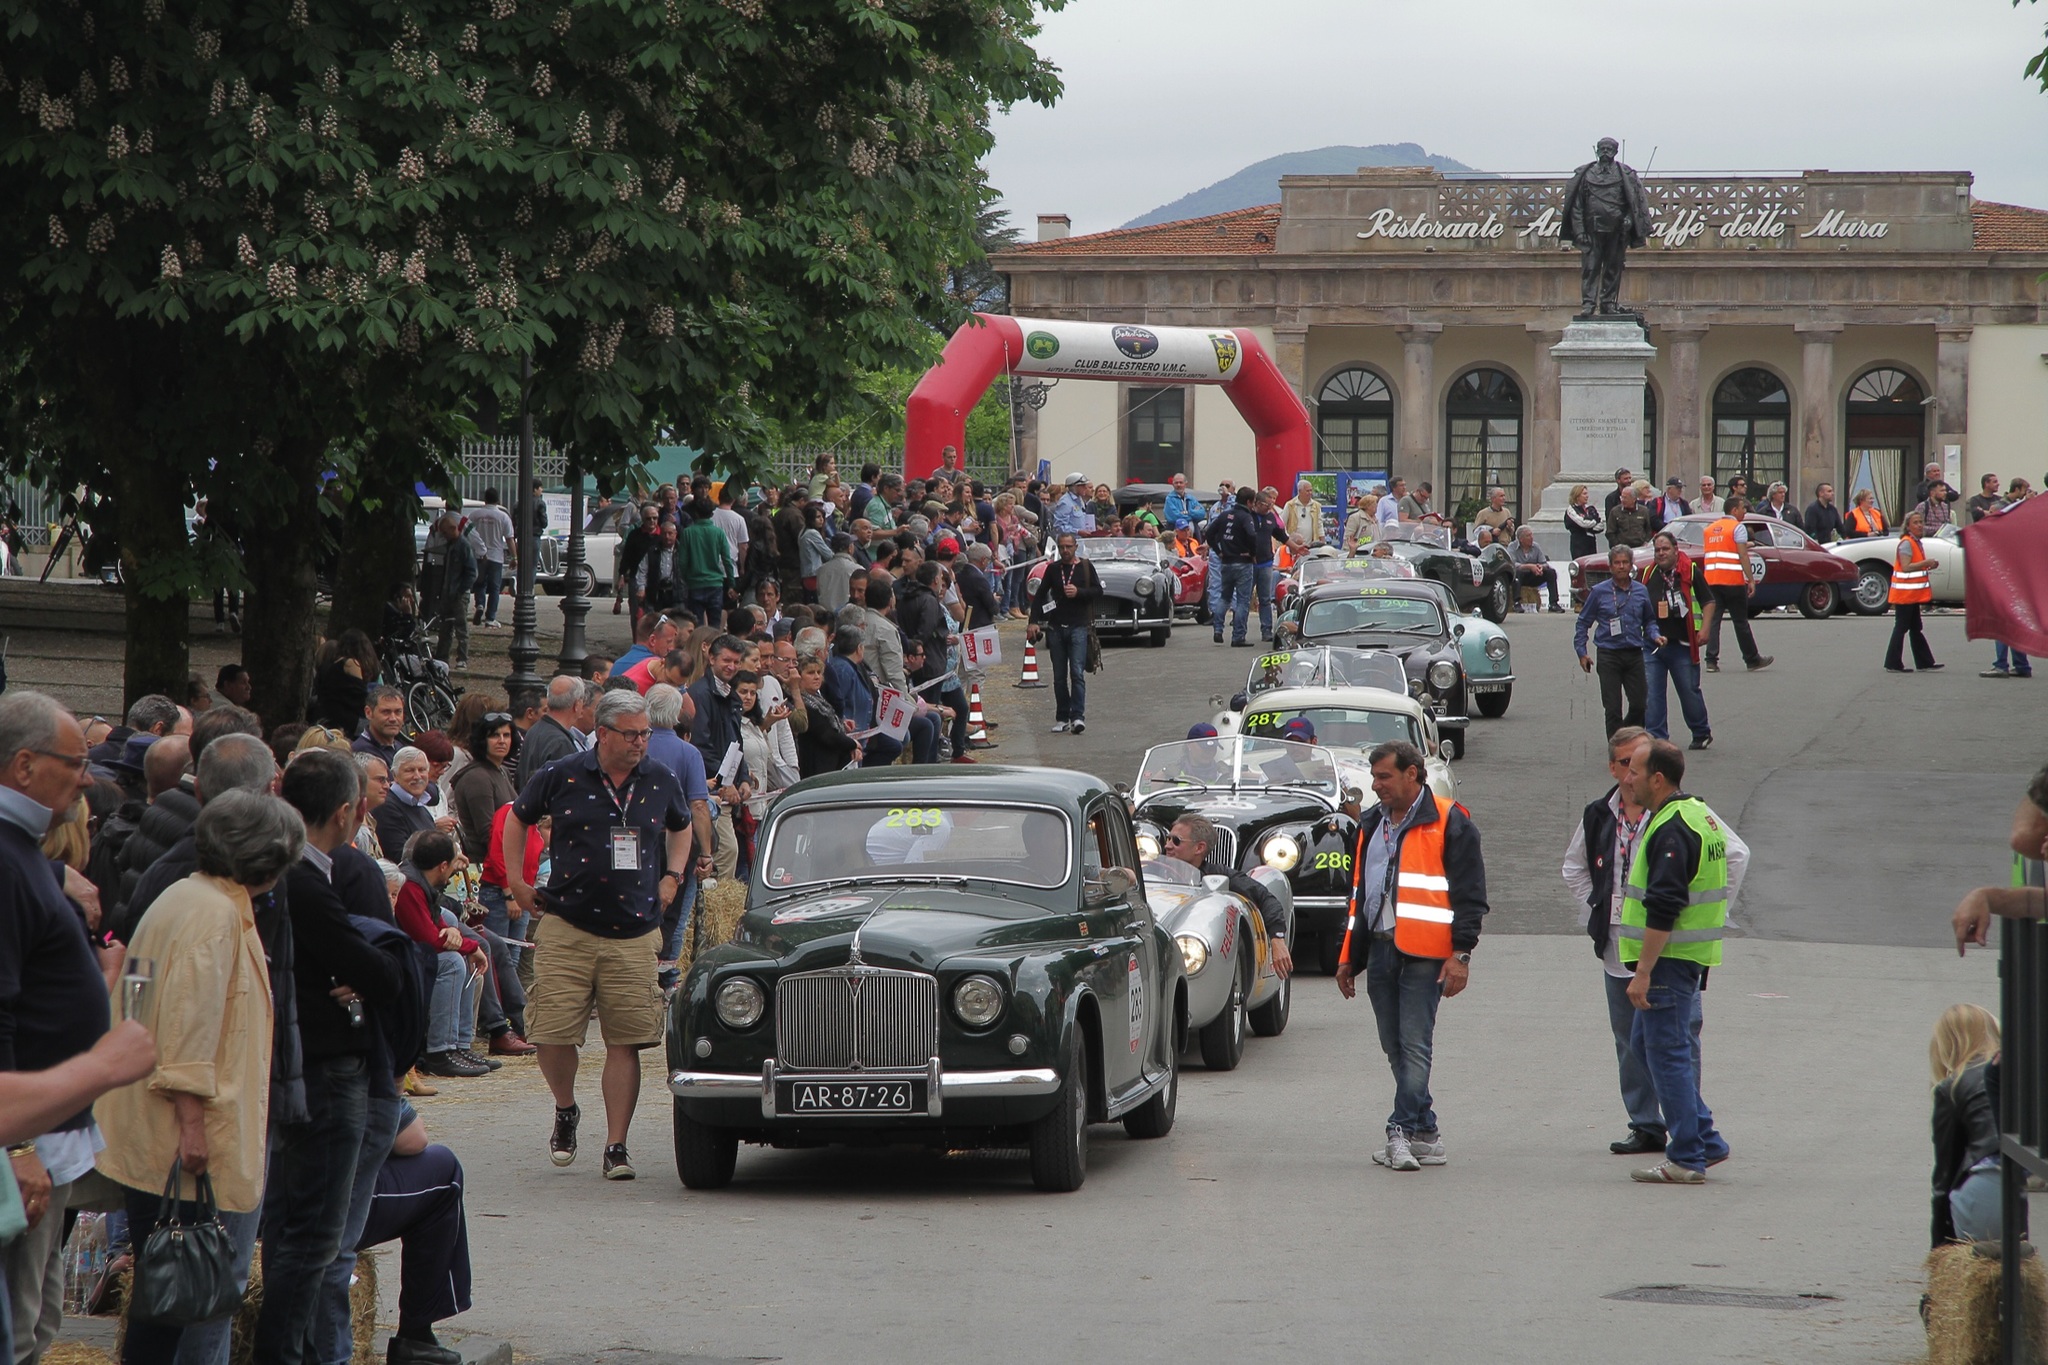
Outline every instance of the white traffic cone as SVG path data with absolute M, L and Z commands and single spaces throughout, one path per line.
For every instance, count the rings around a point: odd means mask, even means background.
M 1034 642 L 1027 642 L 1019 681 L 1014 685 L 1018 688 L 1041 688 L 1047 685 L 1039 676 L 1036 646 Z
M 988 727 L 984 716 L 981 690 L 978 683 L 970 683 L 969 700 L 969 722 L 970 730 L 968 741 L 971 748 L 987 749 L 998 747 L 988 738 Z

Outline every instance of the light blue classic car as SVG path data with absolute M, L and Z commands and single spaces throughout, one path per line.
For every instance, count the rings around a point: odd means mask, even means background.
M 1477 713 L 1486 718 L 1498 718 L 1508 710 L 1514 680 L 1510 655 L 1510 643 L 1503 627 L 1486 618 L 1480 609 L 1475 608 L 1462 618 L 1457 618 L 1457 607 L 1448 588 L 1432 580 L 1419 580 L 1437 588 L 1444 608 L 1453 618 L 1461 619 L 1466 627 L 1460 638 L 1461 659 L 1467 676 L 1468 694 Z

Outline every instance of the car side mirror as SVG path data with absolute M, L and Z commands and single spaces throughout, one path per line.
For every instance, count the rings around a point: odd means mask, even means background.
M 1112 900 L 1129 894 L 1137 887 L 1137 875 L 1133 870 L 1117 866 L 1103 868 L 1099 877 L 1085 879 L 1085 886 L 1091 900 Z
M 1249 699 L 1248 692 L 1240 691 L 1232 696 L 1230 703 L 1230 710 L 1242 712 L 1248 707 Z
M 1484 613 L 1482 608 L 1475 607 L 1467 614 L 1474 618 L 1483 618 Z
M 1226 890 L 1228 886 L 1228 877 L 1218 874 L 1210 874 L 1203 877 L 1203 883 L 1210 891 L 1220 893 Z

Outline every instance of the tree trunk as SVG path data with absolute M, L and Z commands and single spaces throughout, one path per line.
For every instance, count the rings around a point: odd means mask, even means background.
M 244 663 L 252 675 L 254 708 L 268 728 L 305 719 L 310 695 L 313 660 L 320 633 L 317 618 L 318 565 L 323 539 L 318 498 L 319 446 L 309 443 L 302 448 L 278 448 L 274 458 L 278 471 L 290 471 L 290 488 L 276 490 L 283 505 L 272 502 L 264 515 L 251 518 L 243 533 L 244 556 L 253 585 L 246 598 L 243 643 Z
M 331 638 L 352 627 L 361 629 L 374 641 L 383 630 L 383 608 L 393 589 L 400 584 L 415 585 L 418 567 L 414 535 L 420 501 L 408 485 L 402 497 L 383 496 L 375 509 L 367 509 L 360 495 L 350 500 L 341 517 L 340 539 L 344 550 L 336 565 L 327 635 Z
M 124 708 L 145 694 L 160 693 L 182 703 L 189 675 L 189 596 L 163 582 L 168 567 L 191 558 L 183 514 L 185 481 L 172 463 L 137 450 L 128 458 L 111 461 L 119 552 L 124 584 L 126 644 L 124 674 Z

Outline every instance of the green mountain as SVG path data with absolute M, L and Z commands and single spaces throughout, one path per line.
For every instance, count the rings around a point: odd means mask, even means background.
M 1452 159 L 1428 153 L 1415 143 L 1364 146 L 1332 146 L 1280 155 L 1252 164 L 1227 178 L 1153 210 L 1122 225 L 1127 228 L 1198 217 L 1275 202 L 1280 198 L 1278 183 L 1281 175 L 1349 173 L 1366 166 L 1430 166 L 1446 173 L 1473 173 L 1473 169 Z

